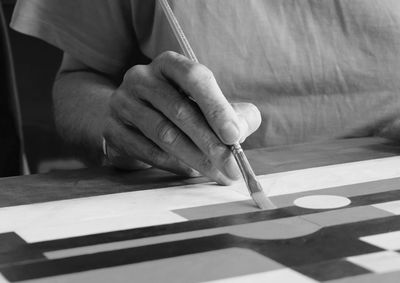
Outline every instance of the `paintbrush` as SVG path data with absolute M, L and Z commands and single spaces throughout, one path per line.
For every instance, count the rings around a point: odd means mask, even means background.
M 239 167 L 249 192 L 252 198 L 259 208 L 264 209 L 272 209 L 276 207 L 271 201 L 266 195 L 263 190 L 261 185 L 257 179 L 244 152 L 238 142 L 230 147 L 231 150 Z M 195 62 L 199 62 L 184 33 L 168 2 L 167 0 L 158 0 L 171 28 L 185 56 Z

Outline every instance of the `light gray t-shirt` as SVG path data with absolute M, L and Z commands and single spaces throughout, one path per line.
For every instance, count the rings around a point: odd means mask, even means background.
M 400 100 L 400 1 L 396 0 L 222 0 L 169 0 L 199 60 L 213 71 L 226 97 L 231 101 L 253 102 L 261 110 L 263 121 L 260 129 L 247 140 L 245 146 L 258 147 L 303 142 L 320 139 L 378 134 L 397 135 Z M 132 65 L 147 62 L 166 50 L 181 51 L 156 0 L 20 0 L 17 5 L 12 23 L 14 29 L 43 39 L 57 46 L 98 71 L 113 74 L 121 74 Z

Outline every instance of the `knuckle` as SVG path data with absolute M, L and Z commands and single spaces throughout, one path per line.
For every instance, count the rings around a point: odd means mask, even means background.
M 204 112 L 206 113 L 204 113 L 207 118 L 208 121 L 211 121 L 212 124 L 215 125 L 223 124 L 231 120 L 230 117 L 227 112 L 228 112 L 226 108 L 225 110 L 225 107 L 215 105 L 214 107 L 211 107 Z
M 219 143 L 213 142 L 209 142 L 206 146 L 206 154 L 213 158 L 218 158 L 224 155 L 226 155 L 225 154 L 227 150 L 226 146 L 223 145 Z
M 143 81 L 143 79 L 147 76 L 148 72 L 148 67 L 145 65 L 136 65 L 132 67 L 125 73 L 123 80 L 126 83 L 135 83 Z
M 211 108 L 213 109 L 208 109 L 206 115 L 209 119 L 213 121 L 219 118 L 223 112 L 224 111 L 219 108 Z
M 177 72 L 184 72 L 185 68 L 192 63 L 188 58 L 180 54 L 173 51 L 165 51 L 153 60 L 152 65 L 153 68 L 156 73 L 161 72 L 162 75 L 165 76 L 165 73 L 168 77 L 170 74 L 171 70 L 175 70 Z
M 161 60 L 168 59 L 174 59 L 178 57 L 179 55 L 179 54 L 173 51 L 167 50 L 169 51 L 165 51 L 159 55 L 161 56 L 157 57 Z
M 162 53 L 153 60 L 152 65 L 155 66 L 162 66 L 168 62 L 174 62 L 178 60 L 178 57 L 179 59 L 181 55 L 173 51 L 165 51 Z
M 182 122 L 186 122 L 191 119 L 194 115 L 193 111 L 189 106 L 186 101 L 181 100 L 181 101 L 174 102 L 172 105 L 172 112 L 175 114 L 173 114 L 177 121 Z
M 188 84 L 189 84 L 193 86 L 201 86 L 208 83 L 213 80 L 214 76 L 211 70 L 209 69 L 205 66 L 201 64 L 191 64 L 191 65 L 187 67 L 186 73 L 187 79 Z
M 170 145 L 175 144 L 178 139 L 180 135 L 178 131 L 168 122 L 164 120 L 158 124 L 156 128 L 157 133 L 157 137 L 160 142 Z

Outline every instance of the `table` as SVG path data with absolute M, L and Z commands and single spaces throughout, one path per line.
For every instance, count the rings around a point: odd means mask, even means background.
M 286 282 L 397 282 L 400 277 L 400 176 L 400 146 L 393 142 L 378 138 L 364 138 L 328 141 L 247 151 L 248 156 L 263 186 L 269 189 L 271 198 L 277 206 L 276 210 L 261 211 L 254 206 L 241 182 L 227 187 L 217 186 L 205 178 L 186 179 L 157 169 L 125 172 L 108 167 L 103 167 L 0 179 L 0 282 L 251 282 L 255 281 Z M 312 195 L 332 195 L 349 199 L 350 203 L 343 207 L 324 209 L 312 209 L 294 205 L 294 201 Z

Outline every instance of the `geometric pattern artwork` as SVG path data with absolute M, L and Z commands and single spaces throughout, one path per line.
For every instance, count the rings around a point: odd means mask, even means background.
M 261 183 L 272 186 L 271 198 L 277 209 L 262 211 L 257 209 L 246 194 L 241 193 L 239 187 L 221 187 L 206 183 L 144 188 L 129 192 L 30 202 L 24 200 L 21 204 L 7 206 L 4 200 L 0 212 L 0 282 L 201 282 L 297 282 L 302 283 L 331 282 L 397 282 L 400 275 L 400 171 L 400 158 L 389 157 L 376 160 L 329 166 L 275 173 L 270 176 L 260 176 Z M 324 209 L 314 209 L 295 206 L 295 199 L 314 195 L 331 195 L 349 198 L 349 203 L 343 207 Z
M 289 278 L 297 278 L 301 282 L 322 282 L 382 272 L 396 271 L 400 265 L 397 252 L 384 249 L 363 240 L 370 235 L 373 230 L 375 234 L 384 235 L 390 231 L 400 231 L 400 216 L 394 215 L 374 207 L 372 205 L 400 198 L 400 191 L 391 191 L 352 196 L 350 206 L 343 209 L 318 211 L 292 206 L 282 207 L 272 211 L 257 211 L 140 228 L 34 243 L 27 243 L 15 233 L 4 233 L 0 235 L 1 250 L 0 259 L 0 272 L 9 283 L 27 280 L 34 282 L 66 282 L 90 282 L 96 278 L 97 282 L 118 282 L 119 273 L 142 282 L 154 282 L 160 280 L 182 282 L 224 281 L 232 278 L 250 280 L 274 278 L 275 282 L 283 282 Z M 328 216 L 335 213 L 346 215 L 346 211 L 357 209 L 359 214 L 364 215 L 365 219 L 358 217 L 356 222 L 350 216 L 339 223 Z M 275 233 L 285 227 L 289 229 L 284 231 L 286 239 Z M 178 272 L 182 273 L 176 278 Z

